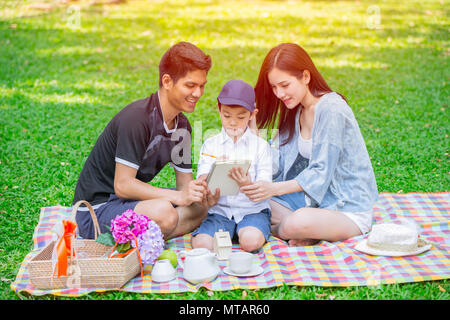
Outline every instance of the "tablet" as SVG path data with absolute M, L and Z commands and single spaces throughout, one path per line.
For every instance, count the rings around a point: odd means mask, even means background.
M 214 163 L 207 177 L 206 181 L 212 193 L 215 194 L 216 187 L 220 189 L 220 196 L 224 196 L 237 195 L 239 192 L 239 187 L 237 183 L 232 178 L 228 177 L 229 171 L 234 167 L 241 167 L 246 174 L 251 164 L 251 160 L 221 160 Z

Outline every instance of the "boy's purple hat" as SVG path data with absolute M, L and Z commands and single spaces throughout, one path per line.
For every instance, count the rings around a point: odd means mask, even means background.
M 252 113 L 255 109 L 255 93 L 253 87 L 247 83 L 241 80 L 229 80 L 223 87 L 219 94 L 218 99 L 219 103 L 227 105 L 238 105 L 243 107 L 247 109 Z

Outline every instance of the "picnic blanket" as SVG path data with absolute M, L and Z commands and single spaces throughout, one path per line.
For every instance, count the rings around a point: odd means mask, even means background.
M 237 277 L 225 274 L 223 270 L 227 265 L 227 261 L 218 261 L 222 271 L 214 281 L 196 285 L 189 284 L 182 276 L 182 268 L 178 266 L 176 279 L 166 283 L 158 283 L 151 280 L 151 266 L 146 266 L 143 279 L 139 275 L 119 290 L 143 293 L 160 293 L 195 292 L 201 287 L 213 290 L 253 289 L 275 287 L 283 284 L 301 286 L 363 286 L 448 279 L 450 275 L 450 237 L 450 192 L 441 193 L 411 193 L 405 194 L 381 193 L 378 201 L 374 207 L 374 223 L 390 222 L 399 218 L 411 218 L 421 226 L 421 237 L 434 243 L 432 249 L 417 256 L 394 257 L 372 256 L 356 251 L 353 247 L 368 235 L 364 235 L 333 243 L 322 241 L 313 246 L 299 247 L 290 247 L 283 241 L 272 236 L 257 256 L 256 261 L 265 271 L 257 277 Z M 17 293 L 23 291 L 36 295 L 48 294 L 70 296 L 78 296 L 95 291 L 100 292 L 108 290 L 95 288 L 79 289 L 39 290 L 30 283 L 27 267 L 28 261 L 37 254 L 39 250 L 55 237 L 51 230 L 58 221 L 69 218 L 71 207 L 52 206 L 41 209 L 40 219 L 33 236 L 34 248 L 25 258 L 21 265 L 15 281 L 10 286 Z M 168 241 L 169 248 L 177 252 L 190 249 L 191 234 Z M 238 245 L 233 245 L 233 251 L 239 250 Z

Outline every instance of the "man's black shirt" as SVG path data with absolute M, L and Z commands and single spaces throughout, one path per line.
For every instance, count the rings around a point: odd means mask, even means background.
M 86 161 L 80 175 L 76 186 L 73 204 L 80 200 L 86 200 L 94 206 L 106 202 L 111 194 L 114 194 L 114 180 L 116 161 L 138 170 L 136 178 L 144 182 L 150 182 L 167 163 L 171 162 L 175 169 L 184 172 L 192 172 L 192 167 L 190 149 L 190 135 L 192 130 L 187 118 L 181 112 L 175 120 L 175 129 L 168 130 L 164 122 L 160 104 L 158 91 L 147 98 L 133 102 L 120 111 L 108 124 L 101 134 Z M 180 144 L 188 146 L 189 153 L 184 155 Z M 173 157 L 172 149 L 178 144 L 175 154 L 178 156 Z M 182 156 L 183 161 L 179 163 Z

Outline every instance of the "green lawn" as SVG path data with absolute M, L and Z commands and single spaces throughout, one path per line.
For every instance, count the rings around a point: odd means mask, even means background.
M 361 127 L 377 178 L 379 192 L 436 192 L 449 190 L 449 46 L 449 9 L 442 0 L 380 1 L 373 7 L 374 1 L 194 1 L 187 6 L 183 0 L 169 2 L 140 0 L 118 5 L 88 5 L 88 1 L 78 1 L 79 11 L 69 3 L 50 10 L 38 10 L 28 6 L 32 1 L 7 0 L 0 3 L 0 299 L 19 299 L 9 286 L 15 278 L 20 263 L 32 247 L 32 233 L 38 221 L 40 207 L 59 204 L 70 206 L 77 179 L 85 160 L 99 135 L 111 118 L 128 103 L 147 96 L 158 88 L 158 61 L 170 45 L 182 40 L 193 42 L 213 57 L 213 63 L 205 92 L 194 113 L 187 115 L 194 128 L 194 141 L 211 129 L 219 128 L 220 122 L 215 109 L 215 99 L 222 85 L 229 79 L 236 78 L 255 84 L 262 60 L 270 48 L 282 42 L 296 42 L 307 50 L 332 89 L 345 95 Z M 449 281 L 428 282 L 364 287 L 334 288 L 285 286 L 260 290 L 218 292 L 210 293 L 203 289 L 196 293 L 163 295 L 116 292 L 88 294 L 81 299 L 408 299 L 449 299 Z M 158 186 L 176 186 L 172 169 L 166 168 L 152 183 Z

